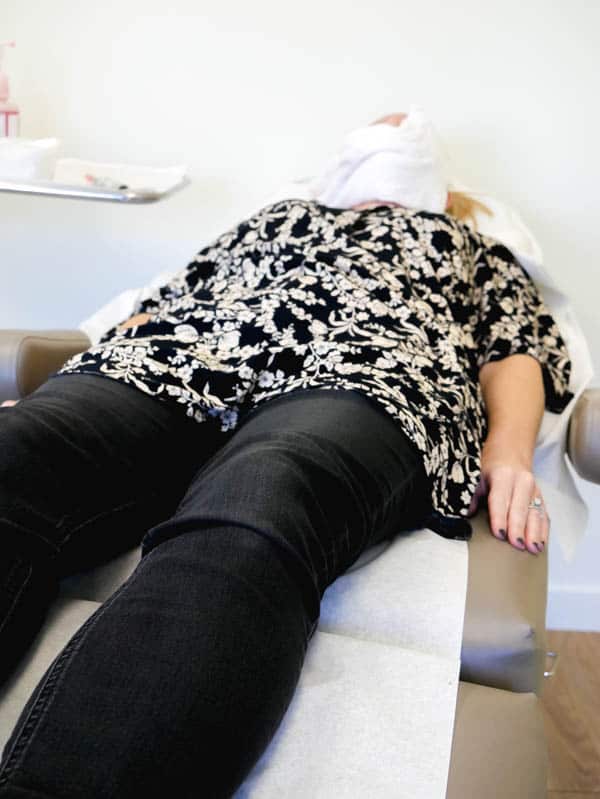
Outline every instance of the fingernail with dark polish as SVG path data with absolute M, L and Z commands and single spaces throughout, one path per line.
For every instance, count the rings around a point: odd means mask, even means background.
M 541 551 L 541 547 L 538 542 L 533 542 L 534 545 L 538 551 Z
M 507 537 L 506 531 L 503 529 L 499 529 L 498 532 L 499 536 L 503 539 L 506 539 Z
M 524 548 L 525 547 L 525 543 L 523 539 L 521 538 L 517 538 L 517 542 L 521 544 Z

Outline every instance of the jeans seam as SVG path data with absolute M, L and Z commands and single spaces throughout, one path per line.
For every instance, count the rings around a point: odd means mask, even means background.
M 5 753 L 6 757 L 4 768 L 0 772 L 0 787 L 7 784 L 12 775 L 20 766 L 34 737 L 36 729 L 48 711 L 55 693 L 66 673 L 69 665 L 73 657 L 80 648 L 86 635 L 113 604 L 125 588 L 133 583 L 139 577 L 140 571 L 136 571 L 135 576 L 125 581 L 105 603 L 101 605 L 93 615 L 77 630 L 72 638 L 50 666 L 36 701 L 32 706 L 17 738 L 11 747 L 11 751 Z M 142 559 L 139 563 L 146 562 L 151 555 L 158 550 L 157 546 Z
M 54 542 L 47 538 L 39 532 L 34 532 L 28 528 L 14 521 L 3 516 L 0 517 L 0 522 L 18 531 L 22 531 L 33 538 L 38 539 L 48 546 L 53 552 L 56 552 L 57 546 Z M 59 527 L 64 520 L 64 516 L 59 523 Z
M 12 603 L 4 619 L 0 625 L 0 633 L 2 632 L 11 617 L 11 613 L 17 603 L 19 598 L 22 594 L 31 576 L 32 572 L 32 566 L 30 563 L 28 570 L 25 581 L 23 583 L 20 589 L 16 594 Z M 11 570 L 9 577 L 10 577 L 19 564 L 15 564 Z
M 71 529 L 64 539 L 60 542 L 60 547 L 63 547 L 72 537 L 75 533 L 81 530 L 91 523 L 97 520 L 129 507 L 135 506 L 139 500 L 135 499 L 119 505 L 118 505 L 108 510 L 104 510 L 88 518 L 79 524 L 74 528 Z

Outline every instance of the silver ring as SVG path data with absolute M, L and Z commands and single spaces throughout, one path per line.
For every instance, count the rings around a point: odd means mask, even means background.
M 542 506 L 542 501 L 540 497 L 534 497 L 532 501 L 529 503 L 528 508 L 531 509 L 536 509 L 542 515 L 544 515 L 544 510 Z

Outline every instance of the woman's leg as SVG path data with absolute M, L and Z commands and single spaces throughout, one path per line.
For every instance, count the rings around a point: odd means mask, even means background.
M 129 579 L 76 633 L 35 690 L 5 750 L 0 782 L 1 799 L 133 797 L 231 797 L 270 742 L 292 700 L 310 639 L 318 621 L 320 600 L 326 588 L 371 544 L 417 525 L 429 502 L 427 479 L 417 452 L 383 410 L 355 391 L 326 390 L 296 392 L 265 403 L 248 416 L 229 440 L 195 476 L 173 517 L 151 528 L 143 540 L 143 559 Z
M 52 378 L 15 406 L 0 409 L 0 685 L 6 680 L 40 628 L 49 605 L 58 592 L 58 579 L 101 563 L 138 544 L 148 527 L 171 515 L 194 473 L 218 445 L 198 423 L 173 413 L 172 408 L 132 387 L 107 378 L 86 375 L 64 375 Z M 202 433 L 203 446 L 191 447 L 193 439 L 198 444 Z

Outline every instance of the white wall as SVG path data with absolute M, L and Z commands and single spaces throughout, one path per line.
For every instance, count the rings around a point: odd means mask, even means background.
M 253 210 L 280 182 L 314 173 L 347 130 L 416 101 L 433 118 L 465 180 L 515 206 L 543 245 L 549 269 L 570 297 L 593 350 L 596 371 L 600 375 L 600 322 L 598 318 L 600 232 L 598 199 L 600 116 L 597 103 L 599 4 L 587 1 L 507 0 L 501 3 L 382 0 L 350 3 L 346 0 L 199 2 L 172 0 L 169 11 L 162 0 L 106 0 L 99 5 L 65 0 L 1 0 L 0 39 L 15 38 L 19 47 L 9 53 L 14 94 L 23 111 L 23 137 L 59 136 L 66 156 L 164 166 L 187 162 L 193 184 L 182 193 L 154 206 L 128 206 L 0 195 L 1 326 L 73 327 L 121 290 L 143 284 L 159 271 L 183 267 L 203 244 Z M 572 564 L 566 564 L 551 537 L 549 626 L 600 630 L 600 487 L 582 486 L 592 510 L 587 536 Z

